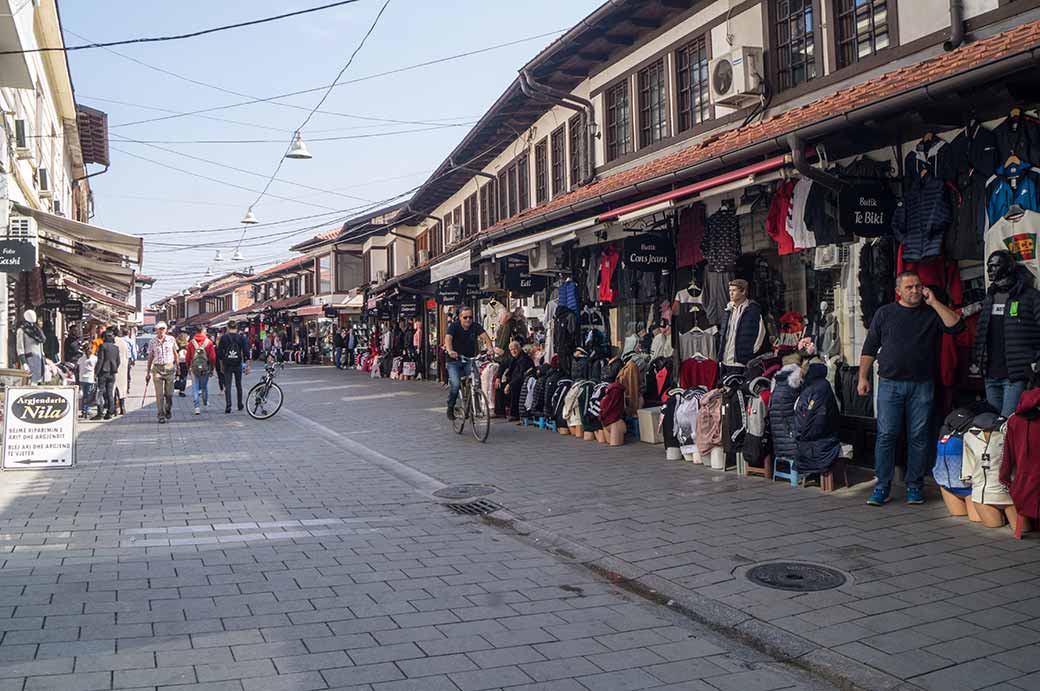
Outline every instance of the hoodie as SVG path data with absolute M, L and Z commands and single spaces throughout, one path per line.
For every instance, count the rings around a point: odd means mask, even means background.
M 1015 413 L 1008 419 L 1004 449 L 1004 460 L 1000 472 L 1000 482 L 1008 486 L 1010 494 L 1020 514 L 1036 519 L 1040 517 L 1040 434 L 1040 389 L 1031 389 L 1023 393 Z
M 196 334 L 188 343 L 186 357 L 186 361 L 190 367 L 197 349 L 201 347 L 205 350 L 210 366 L 210 372 L 216 370 L 216 360 L 217 358 L 215 345 L 206 335 L 200 332 Z

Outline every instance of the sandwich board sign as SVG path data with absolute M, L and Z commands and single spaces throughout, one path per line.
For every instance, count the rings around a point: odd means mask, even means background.
M 2 469 L 7 470 L 23 470 L 67 468 L 75 464 L 77 404 L 77 387 L 56 386 L 52 387 L 7 387 L 4 408 L 4 427 Z

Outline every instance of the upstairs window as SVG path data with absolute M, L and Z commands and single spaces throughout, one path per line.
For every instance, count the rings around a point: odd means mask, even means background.
M 517 213 L 523 212 L 531 206 L 530 199 L 530 174 L 529 155 L 525 153 L 518 157 L 515 164 L 517 177 L 517 196 L 518 208 Z
M 836 53 L 838 68 L 847 67 L 890 46 L 889 21 L 889 10 L 892 0 L 835 0 Z
M 708 68 L 709 58 L 706 37 L 700 36 L 676 51 L 676 80 L 678 95 L 678 132 L 684 132 L 710 118 L 710 102 Z
M 811 80 L 817 77 L 816 48 L 816 18 L 814 10 L 814 0 L 777 0 L 775 4 L 776 69 L 779 89 L 785 90 Z
M 508 215 L 510 218 L 518 213 L 517 178 L 517 167 L 515 163 L 511 165 L 507 168 Z
M 545 203 L 548 199 L 549 192 L 548 169 L 548 140 L 544 139 L 535 146 L 535 198 L 538 205 Z
M 508 205 L 509 190 L 508 173 L 508 168 L 498 174 L 497 188 L 498 194 L 498 219 L 504 219 L 510 216 Z
M 667 98 L 666 84 L 667 80 L 665 69 L 664 60 L 660 59 L 638 73 L 639 97 L 639 121 L 640 133 L 639 144 L 641 148 L 657 143 L 668 136 L 668 127 L 667 118 L 669 105 Z
M 466 236 L 470 236 L 474 234 L 478 231 L 478 206 L 477 193 L 475 192 L 466 199 L 464 203 L 464 232 Z
M 553 198 L 566 190 L 566 170 L 565 153 L 566 141 L 565 126 L 561 125 L 550 135 L 551 175 L 551 194 Z
M 571 189 L 575 188 L 579 183 L 581 177 L 580 168 L 580 158 L 582 129 L 582 116 L 579 114 L 571 117 L 568 122 L 568 137 L 569 151 L 568 155 L 570 179 L 570 185 Z
M 479 196 L 480 230 L 484 230 L 495 223 L 494 215 L 495 209 L 494 188 L 493 183 L 489 182 L 480 187 Z
M 616 159 L 629 153 L 632 149 L 631 123 L 630 118 L 628 81 L 626 79 L 609 89 L 606 93 L 606 125 L 607 157 L 608 161 Z

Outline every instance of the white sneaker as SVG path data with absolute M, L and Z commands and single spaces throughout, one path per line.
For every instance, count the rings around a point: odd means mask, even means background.
M 194 409 L 194 414 L 196 415 L 200 415 L 201 411 L 199 406 L 196 406 Z

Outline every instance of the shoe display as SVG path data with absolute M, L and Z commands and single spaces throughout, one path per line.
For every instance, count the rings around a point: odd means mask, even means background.
M 881 487 L 876 487 L 866 503 L 871 506 L 881 506 L 889 501 L 889 490 Z
M 908 487 L 906 491 L 906 503 L 912 505 L 919 505 L 925 503 L 922 488 L 918 487 Z

